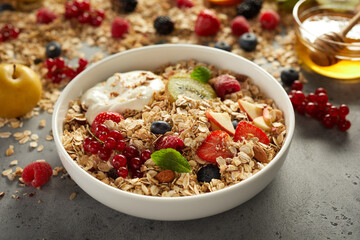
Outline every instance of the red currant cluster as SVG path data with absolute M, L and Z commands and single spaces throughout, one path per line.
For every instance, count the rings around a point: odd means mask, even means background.
M 20 32 L 20 30 L 19 29 L 14 27 L 14 26 L 10 24 L 7 24 L 0 28 L 0 42 L 6 41 L 12 39 L 16 39 L 18 36 Z
M 111 163 L 114 168 L 117 172 L 118 176 L 125 178 L 127 177 L 130 169 L 132 178 L 139 178 L 143 176 L 143 174 L 140 169 L 144 162 L 149 159 L 152 153 L 150 150 L 143 150 L 140 154 L 138 149 L 134 146 L 130 145 L 126 146 L 126 144 L 120 132 L 116 130 L 109 130 L 107 126 L 103 124 L 96 125 L 96 128 L 93 137 L 86 138 L 83 143 L 83 145 L 85 152 L 98 155 L 101 160 L 108 161 L 111 157 Z
M 69 78 L 70 80 L 77 76 L 77 75 L 85 69 L 88 63 L 88 61 L 82 58 L 81 57 L 78 61 L 78 67 L 75 69 L 65 64 L 65 63 L 64 59 L 60 57 L 55 59 L 50 58 L 46 59 L 44 64 L 47 69 L 48 69 L 48 73 L 46 75 L 47 78 L 52 80 L 55 83 L 59 83 L 64 79 Z
M 345 118 L 349 113 L 349 109 L 347 105 L 343 104 L 338 107 L 334 106 L 328 102 L 328 96 L 326 90 L 323 88 L 317 88 L 314 93 L 310 93 L 306 96 L 302 91 L 303 85 L 300 81 L 296 80 L 292 85 L 292 89 L 289 96 L 294 108 L 298 113 L 303 115 L 306 114 L 322 122 L 322 125 L 327 128 L 332 128 L 336 125 L 340 131 L 345 131 L 349 129 L 351 125 L 350 121 Z
M 92 8 L 89 1 L 81 1 L 78 0 L 74 1 L 67 1 L 65 4 L 65 18 L 68 19 L 77 19 L 79 23 L 85 24 L 89 24 L 96 27 L 101 25 L 105 16 L 105 12 L 102 10 L 97 10 Z

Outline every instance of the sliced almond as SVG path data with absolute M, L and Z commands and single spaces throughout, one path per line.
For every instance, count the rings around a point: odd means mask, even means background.
M 269 161 L 267 157 L 267 155 L 265 151 L 258 145 L 254 145 L 253 149 L 254 153 L 254 158 L 258 161 L 264 163 L 268 163 Z
M 160 183 L 167 183 L 173 181 L 175 177 L 175 172 L 171 170 L 167 169 L 168 170 L 164 170 L 158 173 L 155 177 L 159 182 Z

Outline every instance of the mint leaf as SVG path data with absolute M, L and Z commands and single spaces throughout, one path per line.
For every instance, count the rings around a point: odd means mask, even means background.
M 162 149 L 151 154 L 152 159 L 156 164 L 157 165 L 163 169 L 168 169 L 181 173 L 186 173 L 191 171 L 191 168 L 188 162 L 177 150 L 170 148 L 166 149 Z
M 211 73 L 209 69 L 205 67 L 201 66 L 197 66 L 192 72 L 191 74 L 191 78 L 199 81 L 203 83 L 207 83 L 209 80 L 211 76 Z

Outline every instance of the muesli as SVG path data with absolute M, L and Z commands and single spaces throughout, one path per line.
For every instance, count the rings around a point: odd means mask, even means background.
M 116 188 L 126 191 L 144 195 L 169 197 L 188 196 L 211 192 L 236 184 L 254 175 L 266 166 L 280 150 L 286 136 L 286 128 L 283 114 L 277 107 L 273 100 L 266 97 L 249 77 L 192 60 L 188 60 L 160 67 L 152 72 L 138 71 L 127 73 L 117 73 L 112 77 L 89 90 L 79 99 L 71 102 L 64 122 L 63 145 L 70 156 L 80 167 L 99 180 Z

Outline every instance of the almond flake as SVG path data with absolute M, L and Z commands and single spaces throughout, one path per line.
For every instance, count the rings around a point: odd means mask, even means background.
M 40 127 L 43 128 L 46 126 L 46 120 L 41 120 L 39 124 Z
M 14 166 L 18 164 L 18 160 L 14 160 L 10 162 L 10 166 Z
M 76 192 L 74 192 L 70 195 L 69 199 L 72 200 L 76 197 Z
M 2 173 L 3 176 L 6 176 L 12 173 L 13 170 L 11 169 L 6 169 L 8 170 L 4 170 Z
M 43 144 L 42 146 L 41 144 L 37 149 L 38 152 L 41 152 L 44 148 Z
M 14 152 L 14 145 L 10 145 L 8 149 L 6 151 L 6 155 L 9 156 L 13 154 Z
M 0 138 L 9 138 L 11 136 L 11 132 L 0 132 Z

